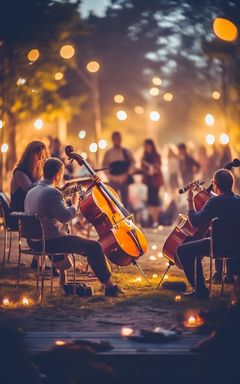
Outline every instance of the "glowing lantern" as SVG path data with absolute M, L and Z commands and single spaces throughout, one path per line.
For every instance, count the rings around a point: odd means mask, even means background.
M 75 52 L 75 50 L 73 46 L 71 45 L 65 45 L 61 47 L 60 52 L 61 57 L 65 59 L 70 59 L 74 56 Z
M 22 302 L 23 305 L 25 306 L 29 306 L 29 299 L 25 297 L 23 297 Z
M 238 36 L 238 30 L 235 24 L 229 20 L 228 20 L 224 18 L 216 18 L 213 23 L 213 30 L 216 36 L 221 39 L 228 42 L 232 42 L 236 40 Z
M 10 304 L 10 302 L 8 298 L 4 298 L 2 302 L 4 306 L 9 306 Z
M 38 49 L 33 49 L 29 51 L 27 56 L 29 61 L 34 62 L 39 59 L 40 55 L 40 53 Z
M 121 335 L 126 337 L 131 335 L 133 333 L 133 329 L 132 329 L 129 327 L 122 327 L 121 331 Z
M 180 302 L 182 300 L 182 296 L 180 295 L 176 295 L 175 298 L 175 302 Z
M 114 102 L 117 103 L 123 103 L 124 101 L 124 96 L 120 94 L 116 94 L 114 97 Z
M 87 66 L 87 70 L 92 73 L 93 73 L 97 72 L 100 68 L 100 67 L 99 63 L 95 61 L 92 61 L 88 63 Z

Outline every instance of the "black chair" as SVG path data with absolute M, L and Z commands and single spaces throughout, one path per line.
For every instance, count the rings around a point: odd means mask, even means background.
M 45 262 L 46 256 L 49 256 L 51 261 L 51 269 L 50 280 L 51 294 L 53 291 L 53 264 L 52 260 L 54 256 L 63 254 L 63 252 L 56 253 L 56 252 L 53 253 L 46 251 L 45 236 L 44 227 L 40 216 L 36 214 L 32 215 L 26 213 L 20 212 L 14 212 L 10 215 L 17 218 L 18 222 L 19 242 L 18 240 L 19 247 L 19 251 L 17 271 L 17 288 L 19 285 L 20 279 L 20 275 L 21 255 L 26 254 L 40 257 L 40 263 L 38 263 L 36 278 L 37 290 L 39 290 L 39 264 L 41 264 L 41 276 L 40 303 L 42 303 L 44 291 L 45 269 Z M 29 240 L 41 242 L 41 250 L 38 251 L 32 248 L 28 244 L 23 246 L 23 239 L 25 244 Z M 76 295 L 76 285 L 75 262 L 75 256 L 71 253 L 73 264 L 73 291 Z
M 230 219 L 221 219 L 217 218 L 212 221 L 211 229 L 210 244 L 210 288 L 212 285 L 212 267 L 213 259 L 219 258 L 223 263 L 222 273 L 221 294 L 223 294 L 224 286 L 224 279 L 226 272 L 227 263 L 230 262 L 231 273 L 235 276 L 240 276 L 240 220 Z
M 18 231 L 18 225 L 17 220 L 11 217 L 10 214 L 9 201 L 5 193 L 1 192 L 0 193 L 0 209 L 2 218 L 2 222 L 1 224 L 3 228 L 4 232 L 4 246 L 2 263 L 2 267 L 4 270 L 6 259 L 6 253 L 7 255 L 7 262 L 9 262 L 10 258 L 12 242 L 12 233 Z M 9 235 L 9 244 L 8 241 L 8 233 Z

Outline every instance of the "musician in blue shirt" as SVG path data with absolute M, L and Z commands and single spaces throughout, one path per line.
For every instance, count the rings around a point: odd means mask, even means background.
M 199 227 L 211 222 L 211 220 L 218 217 L 219 218 L 240 219 L 240 196 L 233 193 L 234 177 L 230 171 L 226 169 L 220 169 L 215 172 L 213 179 L 213 189 L 216 194 L 217 195 L 210 198 L 199 212 L 195 211 L 193 200 L 193 190 L 189 188 L 187 202 L 188 200 L 188 214 L 189 220 L 193 227 Z M 200 299 L 204 299 L 209 297 L 209 292 L 205 284 L 201 260 L 203 256 L 210 256 L 210 238 L 205 238 L 200 240 L 192 241 L 180 245 L 177 250 L 177 254 L 187 278 L 193 289 L 191 292 L 185 295 L 196 297 Z M 195 258 L 197 258 L 197 282 L 194 281 L 194 270 Z

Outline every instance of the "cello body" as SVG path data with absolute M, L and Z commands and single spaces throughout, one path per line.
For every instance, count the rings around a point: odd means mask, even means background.
M 182 267 L 176 253 L 178 246 L 189 241 L 199 240 L 205 236 L 209 228 L 209 224 L 198 228 L 193 227 L 188 219 L 188 216 L 183 214 L 179 214 L 176 220 L 175 226 L 173 230 L 166 240 L 163 246 L 163 256 L 167 258 L 172 264 L 176 264 L 178 267 L 182 269 Z M 200 211 L 204 205 L 209 199 L 213 195 L 205 190 L 203 190 L 199 192 L 194 196 L 194 203 L 196 211 Z
M 86 220 L 94 226 L 99 237 L 99 241 L 107 258 L 113 263 L 120 266 L 126 266 L 134 262 L 147 251 L 147 241 L 143 234 L 134 222 L 133 215 L 128 212 L 122 204 L 117 194 L 113 188 L 104 184 L 91 167 L 81 156 L 73 152 L 73 147 L 69 146 L 64 149 L 69 158 L 75 159 L 81 165 L 85 165 L 93 178 L 92 183 L 83 195 L 80 201 L 80 210 Z

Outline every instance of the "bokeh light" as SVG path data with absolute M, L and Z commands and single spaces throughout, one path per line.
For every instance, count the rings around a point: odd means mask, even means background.
M 101 139 L 100 141 L 99 139 L 98 146 L 100 149 L 104 149 L 107 148 L 107 141 L 105 139 Z
M 215 91 L 212 92 L 212 98 L 216 100 L 219 100 L 221 96 L 221 93 L 220 92 L 215 90 Z
M 29 51 L 27 55 L 28 60 L 32 62 L 34 62 L 38 60 L 40 56 L 40 53 L 38 49 L 33 49 Z
M 65 45 L 61 47 L 60 52 L 61 57 L 65 59 L 70 59 L 74 56 L 75 52 L 75 50 L 73 46 L 71 45 Z
M 160 92 L 158 88 L 157 87 L 153 87 L 149 90 L 149 94 L 153 96 L 155 96 L 159 95 L 159 91 Z
M 215 138 L 213 134 L 207 134 L 205 138 L 206 143 L 210 145 L 213 145 L 215 142 Z
M 160 78 L 159 77 L 156 77 L 152 78 L 152 83 L 155 85 L 161 85 L 162 82 Z
M 160 120 L 160 116 L 159 112 L 155 111 L 151 111 L 149 115 L 150 119 L 155 122 L 159 121 Z
M 86 160 L 88 157 L 87 153 L 86 152 L 83 152 L 79 154 L 83 157 L 82 158 Z
M 213 115 L 209 114 L 208 113 L 205 117 L 205 123 L 209 126 L 210 126 L 214 125 L 215 121 L 215 119 Z
M 86 136 L 86 131 L 85 130 L 81 130 L 78 135 L 80 139 L 84 139 Z
M 140 106 L 135 106 L 134 111 L 138 114 L 143 114 L 144 112 L 144 108 Z
M 98 62 L 94 61 L 90 61 L 87 65 L 87 67 L 86 67 L 89 72 L 93 73 L 97 72 L 100 68 L 100 66 Z
M 98 147 L 97 143 L 91 143 L 89 146 L 89 150 L 92 154 L 93 153 L 97 152 L 98 148 Z
M 19 78 L 18 79 L 16 83 L 18 87 L 19 86 L 26 84 L 24 83 L 26 83 L 26 79 L 21 77 Z
M 1 147 L 1 151 L 2 153 L 6 153 L 8 151 L 9 147 L 7 143 L 3 143 Z
M 43 125 L 43 123 L 42 119 L 36 119 L 34 123 L 34 125 L 35 129 L 39 130 L 42 129 Z
M 5 121 L 1 120 L 0 121 L 0 129 L 2 129 L 4 127 L 5 123 Z
M 54 76 L 54 79 L 58 81 L 63 79 L 64 75 L 62 72 L 56 72 Z
M 173 98 L 173 94 L 169 92 L 168 92 L 163 95 L 163 99 L 168 102 L 171 102 Z
M 219 139 L 221 144 L 225 145 L 229 143 L 230 142 L 230 138 L 229 138 L 228 134 L 224 133 L 221 133 Z
M 114 102 L 117 103 L 123 103 L 124 101 L 124 96 L 120 94 L 116 94 L 114 97 Z
M 235 24 L 229 20 L 224 18 L 216 18 L 213 23 L 213 30 L 216 36 L 221 39 L 228 42 L 232 42 L 236 40 L 238 36 L 238 30 Z
M 117 111 L 116 115 L 119 120 L 122 121 L 126 120 L 127 118 L 127 113 L 125 111 L 121 110 Z

